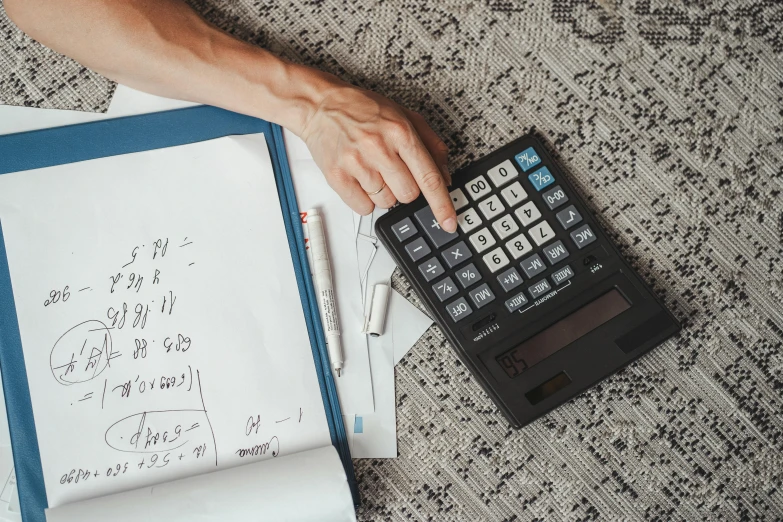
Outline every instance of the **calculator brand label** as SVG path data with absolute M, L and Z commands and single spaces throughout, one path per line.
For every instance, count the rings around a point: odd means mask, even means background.
M 540 157 L 538 155 L 532 147 L 529 148 L 520 153 L 515 156 L 515 159 L 520 166 L 524 172 L 526 172 L 541 163 Z

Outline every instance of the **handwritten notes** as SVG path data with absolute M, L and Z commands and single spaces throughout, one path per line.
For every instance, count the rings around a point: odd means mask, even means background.
M 330 439 L 264 135 L 222 138 L 204 143 L 0 176 L 0 218 L 7 250 L 49 506 L 55 506 L 330 445 Z

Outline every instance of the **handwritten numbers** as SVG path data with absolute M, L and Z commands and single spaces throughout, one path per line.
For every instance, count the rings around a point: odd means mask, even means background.
M 69 290 L 69 286 L 65 286 L 62 292 L 53 289 L 50 293 L 49 299 L 45 300 L 44 304 L 45 308 L 52 304 L 55 304 L 62 300 L 62 302 L 67 302 L 70 296 Z
M 196 454 L 196 458 L 199 458 L 204 456 L 206 452 L 207 448 L 207 444 L 202 444 L 194 449 L 192 452 Z
M 129 289 L 135 285 L 136 292 L 138 293 L 141 287 L 144 277 L 139 274 L 131 273 L 129 277 L 129 285 L 125 289 Z
M 144 339 L 135 339 L 135 343 L 136 347 L 133 353 L 134 359 L 142 358 L 146 358 L 147 352 L 147 341 Z
M 158 455 L 154 453 L 150 459 L 150 462 L 148 466 L 147 467 L 148 469 L 154 467 L 158 460 Z
M 156 258 L 159 252 L 161 258 L 165 256 L 167 248 L 169 242 L 168 237 L 164 244 L 160 238 L 154 244 L 154 248 L 153 259 L 157 259 Z
M 114 307 L 110 307 L 107 312 L 107 316 L 111 321 L 111 326 L 120 329 L 124 328 L 127 313 L 128 309 L 126 303 L 123 303 L 122 312 L 121 316 L 119 310 L 115 310 Z
M 149 306 L 143 306 L 140 302 L 135 309 L 136 317 L 133 323 L 133 327 L 135 328 L 141 324 L 141 329 L 144 329 L 146 322 L 149 309 Z
M 137 253 L 139 249 L 138 245 L 137 247 L 134 248 L 131 255 L 132 256 L 131 261 L 125 264 L 122 268 L 124 268 L 134 263 L 136 258 Z
M 159 284 L 160 282 L 159 276 L 161 272 L 157 269 L 155 269 L 155 273 L 153 279 L 153 285 L 155 284 Z
M 114 288 L 121 278 L 123 277 L 121 273 L 119 273 L 115 276 L 110 276 L 110 279 L 112 282 L 110 293 L 114 293 Z
M 171 352 L 172 348 L 176 351 L 184 353 L 187 352 L 191 345 L 191 339 L 178 333 L 177 341 L 175 344 L 169 336 L 164 341 L 164 346 L 166 349 L 166 353 Z
M 173 310 L 173 307 L 176 301 L 177 297 L 173 295 L 173 291 L 169 291 L 169 310 L 168 315 L 172 315 L 171 314 Z M 166 309 L 167 301 L 167 299 L 165 295 L 164 295 L 163 299 L 163 303 L 161 309 L 161 313 L 164 314 Z

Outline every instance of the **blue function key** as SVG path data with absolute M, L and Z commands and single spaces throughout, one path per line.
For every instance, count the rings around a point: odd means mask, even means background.
M 528 178 L 536 191 L 540 191 L 546 187 L 550 185 L 555 182 L 554 176 L 550 172 L 547 167 L 542 167 L 542 168 L 529 175 Z
M 541 161 L 539 156 L 533 148 L 530 147 L 515 156 L 515 159 L 520 166 L 524 172 L 526 172 L 531 169 L 538 165 Z
M 441 229 L 430 207 L 428 206 L 414 213 L 417 220 L 423 228 L 425 232 L 437 249 L 458 237 L 458 233 L 449 233 Z

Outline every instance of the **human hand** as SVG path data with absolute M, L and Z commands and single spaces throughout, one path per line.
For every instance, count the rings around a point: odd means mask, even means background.
M 441 227 L 448 232 L 455 232 L 457 227 L 456 214 L 447 189 L 451 179 L 447 166 L 447 147 L 419 114 L 410 111 L 375 93 L 340 82 L 333 88 L 328 90 L 301 130 L 300 137 L 304 140 L 331 187 L 356 212 L 363 215 L 370 214 L 376 205 L 387 209 L 397 202 L 408 203 L 416 199 L 420 193 L 424 195 Z

